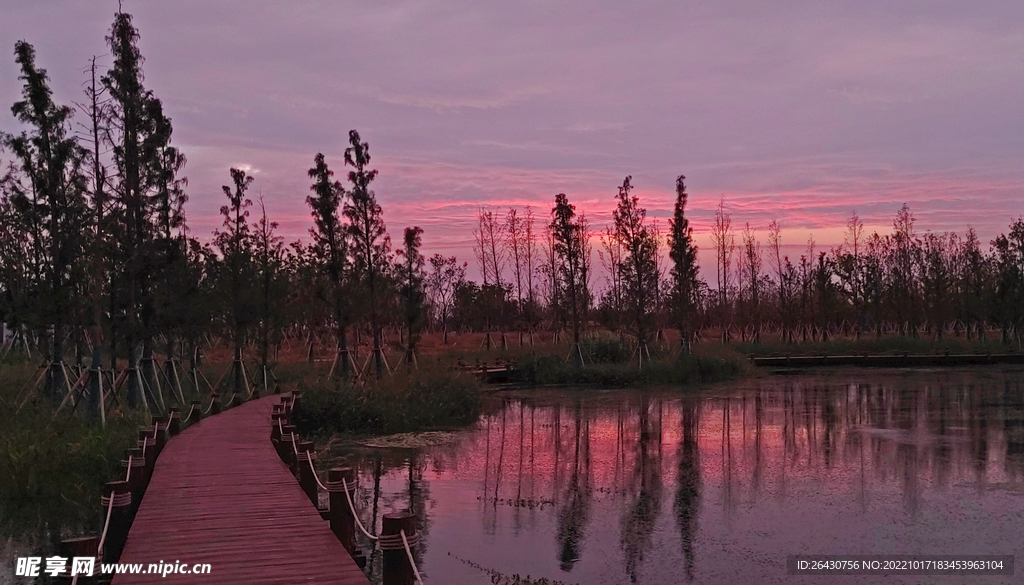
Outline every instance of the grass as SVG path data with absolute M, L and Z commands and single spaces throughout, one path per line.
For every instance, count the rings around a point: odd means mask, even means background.
M 79 412 L 72 415 L 66 410 L 54 417 L 54 403 L 44 398 L 32 398 L 18 411 L 26 386 L 33 378 L 37 368 L 33 362 L 5 363 L 0 369 L 0 398 L 4 405 L 0 413 L 0 527 L 5 534 L 17 537 L 38 538 L 41 533 L 59 530 L 65 535 L 102 529 L 99 500 L 104 483 L 115 480 L 121 472 L 120 462 L 125 449 L 135 446 L 138 427 L 148 422 L 140 415 L 115 415 L 108 418 L 106 426 L 90 425 Z
M 583 366 L 558 354 L 527 356 L 518 362 L 511 381 L 529 385 L 595 385 L 609 387 L 688 384 L 712 382 L 729 379 L 743 374 L 749 368 L 742 357 L 719 344 L 703 344 L 695 346 L 693 355 L 679 355 L 668 349 L 654 347 L 651 351 L 651 359 L 640 366 L 636 355 L 628 344 L 617 339 L 605 338 L 591 338 L 580 343 L 586 362 Z
M 475 422 L 481 413 L 483 401 L 480 385 L 475 377 L 449 368 L 428 367 L 415 374 L 401 373 L 372 385 L 337 384 L 325 377 L 303 380 L 298 383 L 298 389 L 303 391 L 300 415 L 295 424 L 301 433 L 321 436 L 337 434 L 344 435 L 388 434 L 443 429 L 464 426 Z

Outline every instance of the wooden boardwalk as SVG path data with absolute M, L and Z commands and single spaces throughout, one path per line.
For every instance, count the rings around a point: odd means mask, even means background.
M 270 438 L 270 415 L 274 396 L 246 403 L 197 423 L 169 441 L 157 461 L 149 486 L 135 517 L 120 562 L 129 563 L 209 563 L 212 571 L 205 575 L 118 575 L 112 580 L 115 585 L 142 583 L 191 583 L 270 584 L 310 583 L 348 585 L 368 585 L 369 581 L 310 502 L 273 447 Z

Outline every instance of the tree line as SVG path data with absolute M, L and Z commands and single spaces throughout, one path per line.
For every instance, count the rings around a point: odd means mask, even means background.
M 710 230 L 717 263 L 714 283 L 700 277 L 684 175 L 677 177 L 673 212 L 666 230 L 648 216 L 629 176 L 617 187 L 611 224 L 597 229 L 563 192 L 556 195 L 549 213 L 535 213 L 533 208 L 479 209 L 473 248 L 481 281 L 467 279 L 468 264 L 452 256 L 422 254 L 423 230 L 413 225 L 393 247 L 375 191 L 369 144 L 354 130 L 349 133 L 341 182 L 322 152 L 312 157 L 307 202 L 312 220 L 309 239 L 286 244 L 259 197 L 251 197 L 253 178 L 242 169 L 230 169 L 223 191 L 222 224 L 209 239 L 188 230 L 186 157 L 172 142 L 172 124 L 157 96 L 145 86 L 138 31 L 129 14 L 118 12 L 106 38 L 112 63 L 104 73 L 91 58 L 82 99 L 69 105 L 57 103 L 29 42 L 15 43 L 23 95 L 11 108 L 23 131 L 0 136 L 5 165 L 0 180 L 0 319 L 16 337 L 7 343 L 45 354 L 47 390 L 58 397 L 71 385 L 67 364 L 91 370 L 90 389 L 101 384 L 100 371 L 126 363 L 128 403 L 135 405 L 162 399 L 152 391 L 160 371 L 188 359 L 194 376 L 204 343 L 213 335 L 232 344 L 236 388 L 246 383 L 243 355 L 255 356 L 263 377 L 284 337 L 305 335 L 311 344 L 330 344 L 335 352 L 332 375 L 341 380 L 366 371 L 379 377 L 399 364 L 389 363 L 385 330 L 397 331 L 403 361 L 415 366 L 417 345 L 426 329 L 437 330 L 446 344 L 450 330 L 485 331 L 485 344 L 505 344 L 508 331 L 531 343 L 535 331 L 571 334 L 574 360 L 586 362 L 580 338 L 601 327 L 631 339 L 642 361 L 666 329 L 677 329 L 684 353 L 712 327 L 726 340 L 758 340 L 767 327 L 789 342 L 824 339 L 836 334 L 962 335 L 983 338 L 987 328 L 999 327 L 1005 342 L 1020 345 L 1024 314 L 1024 223 L 1020 218 L 984 249 L 975 232 L 918 234 L 907 205 L 897 213 L 891 234 L 866 233 L 856 213 L 849 220 L 844 244 L 818 252 L 812 240 L 798 259 L 782 253 L 782 227 L 772 221 L 765 245 L 749 223 L 737 234 L 723 200 Z M 594 247 L 606 281 L 595 283 Z M 369 339 L 369 353 L 362 360 L 357 351 L 363 334 Z

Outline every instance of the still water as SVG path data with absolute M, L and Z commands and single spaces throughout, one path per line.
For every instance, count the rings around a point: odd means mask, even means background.
M 379 530 L 382 513 L 412 509 L 423 537 L 417 560 L 427 584 L 485 585 L 516 574 L 582 585 L 697 583 L 1023 583 L 1024 575 L 1024 371 L 990 370 L 893 371 L 848 370 L 797 376 L 771 376 L 685 393 L 669 389 L 600 391 L 589 389 L 520 392 L 497 396 L 498 406 L 475 426 L 441 443 L 415 449 L 353 449 L 338 454 L 359 470 L 358 506 L 364 523 Z M 811 577 L 786 575 L 786 554 L 1015 554 L 1020 564 L 1014 576 L 960 577 Z M 379 580 L 379 551 L 370 557 L 375 579 Z

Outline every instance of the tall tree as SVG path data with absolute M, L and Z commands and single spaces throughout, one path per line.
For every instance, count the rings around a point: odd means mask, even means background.
M 282 330 L 285 325 L 287 288 L 286 256 L 282 237 L 277 234 L 278 223 L 268 220 L 264 199 L 261 195 L 258 199 L 260 216 L 253 233 L 253 249 L 256 279 L 258 284 L 257 296 L 257 339 L 260 356 L 260 375 L 264 390 L 268 390 L 270 348 L 279 344 L 282 337 Z
M 993 265 L 995 272 L 995 283 L 994 306 L 996 317 L 1001 323 L 1003 342 L 1007 344 L 1016 343 L 1019 350 L 1024 344 L 1024 219 L 1019 218 L 1010 225 L 1009 233 L 1000 235 L 992 241 L 994 256 Z
M 108 170 L 103 157 L 103 151 L 106 147 L 106 137 L 110 134 L 109 115 L 109 97 L 98 77 L 97 57 L 93 55 L 88 68 L 89 79 L 84 90 L 85 102 L 75 104 L 87 118 L 79 138 L 87 152 L 86 172 L 92 209 L 90 244 L 87 254 L 90 270 L 86 293 L 91 305 L 90 331 L 91 355 L 91 367 L 89 383 L 90 413 L 95 414 L 102 391 L 102 355 L 104 339 L 114 340 L 109 321 L 103 316 L 113 312 L 112 282 L 109 276 L 111 268 L 109 262 L 113 246 L 111 235 L 111 215 L 107 213 L 108 201 Z
M 336 366 L 334 370 L 336 377 L 344 379 L 349 376 L 353 363 L 347 344 L 347 330 L 351 320 L 351 306 L 349 295 L 352 266 L 350 262 L 350 231 L 343 225 L 341 214 L 345 204 L 346 191 L 340 182 L 332 180 L 333 172 L 328 166 L 322 153 L 315 155 L 313 167 L 309 169 L 308 176 L 315 181 L 310 189 L 314 194 L 307 197 L 306 201 L 312 211 L 315 226 L 309 230 L 313 240 L 313 250 L 318 266 L 328 274 L 326 300 L 332 309 L 337 341 Z
M 569 203 L 565 193 L 558 193 L 555 198 L 555 204 L 552 210 L 552 220 L 550 224 L 552 241 L 551 249 L 553 265 L 552 270 L 555 288 L 558 292 L 556 298 L 566 298 L 572 322 L 574 344 L 573 349 L 574 360 L 582 366 L 583 360 L 582 350 L 580 346 L 580 333 L 582 321 L 586 310 L 586 288 L 584 262 L 586 234 L 575 213 L 575 206 Z
M 887 258 L 887 266 L 890 277 L 889 290 L 897 323 L 903 332 L 917 338 L 920 294 L 918 272 L 921 262 L 921 243 L 914 230 L 915 219 L 907 204 L 903 204 L 893 223 L 893 232 Z
M 221 207 L 220 212 L 223 218 L 223 230 L 215 231 L 214 240 L 223 260 L 222 280 L 226 294 L 224 298 L 227 327 L 232 339 L 234 351 L 233 376 L 234 380 L 233 392 L 240 393 L 247 388 L 242 355 L 242 350 L 248 336 L 248 330 L 255 316 L 255 291 L 252 284 L 255 280 L 255 268 L 253 260 L 253 238 L 248 219 L 252 202 L 246 194 L 254 179 L 242 169 L 230 168 L 232 184 L 221 187 L 229 203 Z
M 345 164 L 352 167 L 347 176 L 351 185 L 344 209 L 344 214 L 349 220 L 348 228 L 352 239 L 352 254 L 355 271 L 366 294 L 373 340 L 373 352 L 377 379 L 382 378 L 384 369 L 384 357 L 382 343 L 382 320 L 383 290 L 390 262 L 390 240 L 387 233 L 381 208 L 370 185 L 379 171 L 367 169 L 370 159 L 368 144 L 361 141 L 358 131 L 352 130 L 349 134 L 350 145 L 345 151 Z
M 407 364 L 411 369 L 416 363 L 416 349 L 424 319 L 425 285 L 425 276 L 424 272 L 425 260 L 421 252 L 423 230 L 417 226 L 404 229 L 403 248 L 397 252 L 401 259 L 395 271 L 399 274 L 399 290 L 404 311 L 403 320 L 407 335 L 406 358 Z
M 673 215 L 670 221 L 669 254 L 673 264 L 670 270 L 671 291 L 670 296 L 672 312 L 680 333 L 680 344 L 683 354 L 688 354 L 690 350 L 691 330 L 691 322 L 694 316 L 696 295 L 699 285 L 697 255 L 698 249 L 693 239 L 693 232 L 685 212 L 688 196 L 684 181 L 686 176 L 680 175 L 676 181 L 676 197 Z
M 47 378 L 47 388 L 52 395 L 61 396 L 69 384 L 64 366 L 64 340 L 69 318 L 75 311 L 80 300 L 74 297 L 81 289 L 84 267 L 81 262 L 88 215 L 84 196 L 85 178 L 81 169 L 85 154 L 69 131 L 72 108 L 54 103 L 46 71 L 36 66 L 34 47 L 25 41 L 19 41 L 15 47 L 16 61 L 21 69 L 20 79 L 24 82 L 22 99 L 12 106 L 13 115 L 30 129 L 17 136 L 4 136 L 3 141 L 13 153 L 28 183 L 13 182 L 15 205 L 30 216 L 29 223 L 35 225 L 39 258 L 44 258 L 40 291 L 41 312 L 52 326 L 50 361 Z
M 128 403 L 133 406 L 138 400 L 144 379 L 151 393 L 156 381 L 152 351 L 154 306 L 151 285 L 153 274 L 151 255 L 153 251 L 155 200 L 152 191 L 166 180 L 159 160 L 170 140 L 170 121 L 163 115 L 159 100 L 143 84 L 142 57 L 138 48 L 139 34 L 129 14 L 117 12 L 107 41 L 114 61 L 112 67 L 101 80 L 110 97 L 110 137 L 114 167 L 112 194 L 118 207 L 117 250 L 113 258 L 119 272 L 115 277 L 125 290 L 118 292 L 118 303 L 128 360 Z M 138 370 L 140 361 L 136 353 L 140 340 L 142 344 L 142 375 Z
M 632 191 L 631 177 L 627 176 L 618 190 L 616 208 L 613 212 L 615 235 L 625 253 L 620 268 L 620 272 L 627 300 L 631 310 L 631 320 L 637 339 L 641 365 L 644 353 L 650 358 L 647 340 L 658 281 L 657 265 L 655 259 L 657 248 L 654 235 L 646 220 L 646 210 L 640 206 L 639 199 Z

